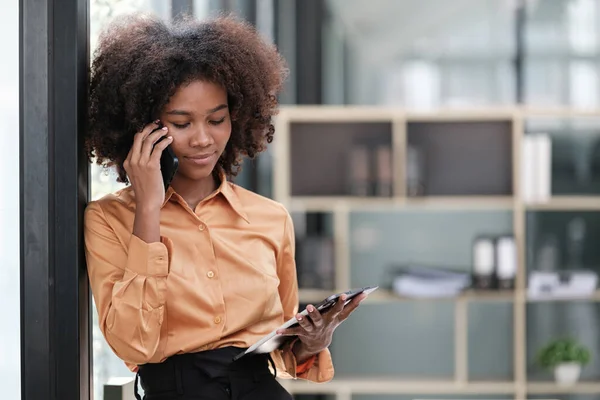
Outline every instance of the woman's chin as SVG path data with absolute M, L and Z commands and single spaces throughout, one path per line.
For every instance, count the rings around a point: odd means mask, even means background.
M 201 181 L 210 178 L 214 169 L 214 166 L 206 166 L 201 168 L 197 167 L 192 170 L 180 170 L 177 175 L 179 175 L 186 180 L 191 181 Z

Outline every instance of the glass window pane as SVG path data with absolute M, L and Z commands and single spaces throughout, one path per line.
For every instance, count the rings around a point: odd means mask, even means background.
M 0 138 L 0 146 L 2 153 L 0 160 L 0 174 L 3 187 L 10 189 L 11 195 L 0 196 L 0 305 L 0 319 L 3 323 L 0 333 L 0 377 L 2 398 L 17 399 L 21 398 L 20 389 L 20 284 L 19 185 L 19 174 L 14 172 L 19 169 L 19 0 L 6 0 L 2 2 L 3 22 L 0 26 L 0 35 L 3 39 L 3 59 L 0 65 L 0 124 L 3 128 Z
M 597 68 L 600 36 L 599 24 L 600 20 L 600 3 L 595 0 L 579 0 L 567 1 L 542 0 L 527 3 L 527 14 L 525 24 L 525 39 L 524 82 L 526 103 L 539 106 L 568 106 L 584 108 L 597 108 L 600 104 L 600 100 L 597 95 L 599 84 Z
M 390 104 L 418 109 L 452 106 L 465 106 L 474 107 L 511 104 L 514 100 L 514 75 L 511 69 L 515 52 L 514 37 L 514 8 L 508 2 L 493 0 L 465 0 L 450 2 L 442 0 L 380 0 L 375 3 L 362 1 L 328 0 L 323 32 L 326 52 L 322 64 L 325 99 L 326 103 L 370 104 Z

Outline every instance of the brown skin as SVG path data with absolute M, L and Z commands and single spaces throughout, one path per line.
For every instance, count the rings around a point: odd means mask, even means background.
M 329 312 L 322 314 L 312 305 L 307 306 L 309 318 L 304 318 L 299 312 L 296 316 L 300 326 L 278 331 L 278 334 L 288 336 L 296 336 L 300 339 L 294 346 L 293 351 L 299 363 L 304 362 L 314 355 L 319 353 L 330 345 L 332 341 L 334 331 L 341 323 L 345 321 L 348 317 L 368 295 L 363 293 L 351 300 L 348 304 L 344 306 L 346 295 L 342 295 L 341 298 Z
M 164 149 L 170 144 L 173 151 L 179 160 L 179 168 L 171 184 L 173 188 L 187 203 L 193 209 L 216 188 L 213 171 L 226 146 L 231 134 L 231 126 L 227 104 L 227 94 L 222 86 L 206 81 L 198 80 L 181 86 L 171 98 L 162 112 L 160 121 L 164 127 L 160 130 L 157 122 L 148 125 L 134 136 L 134 143 L 124 163 L 124 167 L 136 197 L 136 213 L 133 233 L 148 243 L 160 241 L 160 209 L 166 197 L 160 170 L 160 157 Z M 154 148 L 155 143 L 166 135 L 166 140 L 160 141 Z
M 209 82 L 198 80 L 180 88 L 171 99 L 161 114 L 161 120 L 173 137 L 172 149 L 179 160 L 179 168 L 171 184 L 174 190 L 186 200 L 191 209 L 195 209 L 198 203 L 216 189 L 216 184 L 213 172 L 218 161 L 225 149 L 231 135 L 231 121 L 229 113 L 226 90 L 222 86 Z

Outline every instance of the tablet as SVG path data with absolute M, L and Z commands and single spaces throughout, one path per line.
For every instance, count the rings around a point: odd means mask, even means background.
M 293 338 L 289 336 L 277 335 L 277 330 L 292 328 L 299 325 L 295 316 L 264 337 L 247 349 L 234 357 L 234 361 L 239 359 L 246 355 L 253 354 L 260 354 L 269 353 L 277 349 L 286 341 Z M 349 303 L 353 298 L 363 293 L 369 294 L 378 289 L 378 286 L 372 286 L 363 288 L 353 289 L 345 292 L 333 294 L 314 306 L 322 314 L 323 314 L 331 310 L 343 293 L 347 295 L 345 305 Z M 303 316 L 308 316 L 308 312 L 306 309 L 299 313 Z

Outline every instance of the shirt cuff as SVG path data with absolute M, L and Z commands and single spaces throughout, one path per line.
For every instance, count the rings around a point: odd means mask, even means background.
M 131 235 L 128 251 L 127 269 L 139 275 L 150 276 L 167 276 L 169 272 L 169 266 L 170 262 L 169 257 L 170 250 L 172 246 L 170 239 L 161 236 L 161 242 L 147 243 L 135 235 Z
M 300 365 L 297 364 L 296 358 L 292 350 L 294 343 L 299 339 L 296 339 L 283 346 L 282 350 L 277 350 L 274 358 L 279 374 L 282 378 L 295 379 L 301 379 L 317 383 L 323 383 L 331 381 L 334 376 L 334 367 L 329 349 L 325 349 L 308 361 Z

